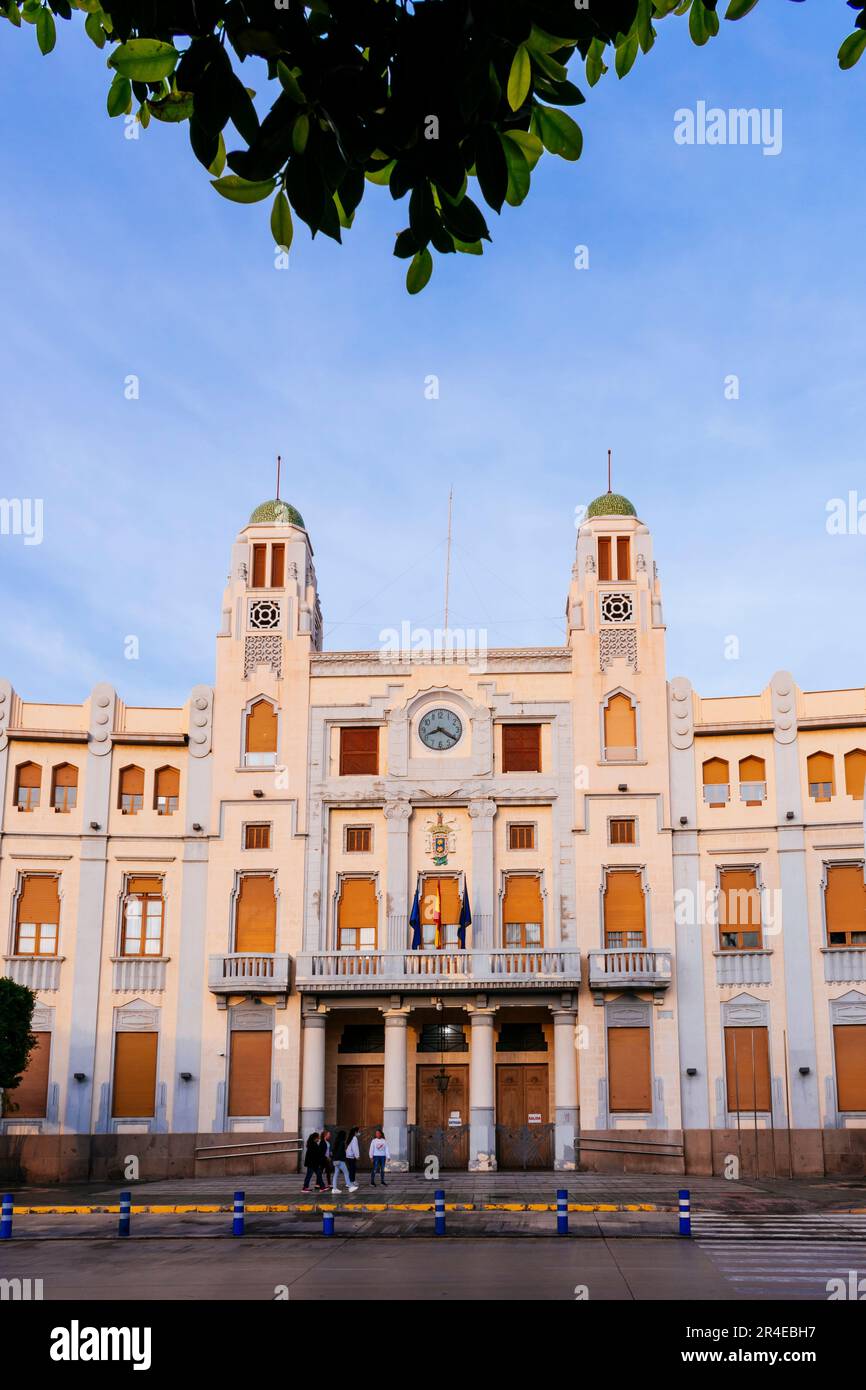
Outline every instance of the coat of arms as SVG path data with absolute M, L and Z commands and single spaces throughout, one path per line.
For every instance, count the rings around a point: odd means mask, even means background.
M 443 811 L 438 811 L 436 820 L 428 822 L 425 849 L 426 853 L 432 857 L 434 863 L 438 868 L 447 865 L 449 854 L 453 854 L 456 849 L 456 831 L 454 822 L 444 822 Z

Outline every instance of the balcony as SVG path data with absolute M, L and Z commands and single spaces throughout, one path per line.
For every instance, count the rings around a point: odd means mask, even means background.
M 589 952 L 589 983 L 592 990 L 665 990 L 670 986 L 672 978 L 672 951 L 641 948 L 600 949 Z
M 301 954 L 297 957 L 296 985 L 300 993 L 418 991 L 434 989 L 438 992 L 483 988 L 498 990 L 568 988 L 578 988 L 580 981 L 580 955 L 577 949 L 514 948 L 493 950 L 410 950 L 395 952 L 330 951 Z
M 4 957 L 4 967 L 1 973 L 19 984 L 27 987 L 36 992 L 51 992 L 59 990 L 61 968 L 63 957 L 51 956 L 19 955 Z
M 281 995 L 284 1000 L 289 991 L 291 975 L 291 958 L 288 954 L 265 953 L 242 953 L 237 952 L 209 956 L 208 987 L 216 996 L 241 995 Z

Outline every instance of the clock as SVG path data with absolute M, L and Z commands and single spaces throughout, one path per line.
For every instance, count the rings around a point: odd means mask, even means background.
M 462 736 L 463 728 L 459 715 L 448 709 L 438 708 L 430 711 L 424 715 L 419 724 L 419 737 L 426 747 L 434 751 L 445 751 L 455 746 Z

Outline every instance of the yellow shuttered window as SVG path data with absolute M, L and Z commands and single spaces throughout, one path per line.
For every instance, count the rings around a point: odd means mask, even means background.
M 178 810 L 179 800 L 179 787 L 180 775 L 178 769 L 171 767 L 165 767 L 157 770 L 155 777 L 155 808 L 160 815 L 172 815 Z
M 846 753 L 844 761 L 845 771 L 846 794 L 859 802 L 863 802 L 864 794 L 864 783 L 866 783 L 866 751 L 859 749 L 854 749 Z
M 611 696 L 604 709 L 604 756 L 609 761 L 633 761 L 637 756 L 637 741 L 636 710 L 630 698 L 622 692 Z
M 269 1116 L 271 1108 L 271 1080 L 272 1034 L 270 1030 L 233 1030 L 231 1038 L 228 1109 L 229 1116 L 262 1117 Z
M 719 945 L 722 950 L 757 949 L 762 947 L 761 904 L 760 892 L 755 870 L 723 869 L 719 875 Z
M 702 766 L 703 800 L 709 806 L 715 808 L 724 806 L 730 800 L 729 764 L 725 759 L 713 758 L 704 762 Z
M 158 1033 L 154 1032 L 118 1032 L 115 1037 L 115 1057 L 112 1113 L 115 1118 L 153 1118 L 155 1108 Z
M 245 762 L 247 766 L 273 766 L 276 760 L 278 732 L 278 717 L 276 711 L 269 701 L 263 699 L 254 703 L 247 713 L 245 731 Z
M 639 948 L 646 943 L 646 901 L 640 871 L 607 871 L 604 898 L 605 946 L 610 949 Z
M 378 902 L 376 894 L 376 880 L 372 877 L 343 879 L 338 907 L 338 950 L 375 950 L 377 945 Z
M 807 758 L 807 776 L 810 796 L 817 802 L 825 802 L 830 800 L 835 793 L 834 774 L 834 760 L 832 755 L 825 752 L 816 752 Z
M 829 865 L 826 870 L 825 911 L 828 946 L 857 947 L 866 947 L 866 888 L 863 864 Z
M 24 955 L 57 955 L 60 902 L 59 897 L 59 882 L 57 877 L 49 875 L 26 875 L 22 880 L 17 912 L 15 952 Z
M 236 935 L 235 951 L 247 953 L 273 953 L 276 947 L 276 904 L 274 880 L 270 876 L 254 875 L 245 875 L 241 878 L 237 906 Z
M 838 1110 L 845 1112 L 866 1112 L 866 1025 L 836 1025 L 834 1029 L 834 1041 L 838 1103 Z
M 503 902 L 503 943 L 506 947 L 539 946 L 543 944 L 544 911 L 540 877 L 535 875 L 508 875 Z
M 121 769 L 119 776 L 119 806 L 124 814 L 136 814 L 142 810 L 143 806 L 144 784 L 144 770 L 134 765 Z
M 607 1032 L 608 1054 L 609 1110 L 614 1113 L 645 1113 L 652 1111 L 652 1084 L 650 1030 L 645 1027 L 611 1027 Z
M 740 800 L 749 805 L 761 805 L 766 798 L 766 766 L 763 758 L 755 756 L 748 756 L 741 759 L 739 763 L 739 790 Z

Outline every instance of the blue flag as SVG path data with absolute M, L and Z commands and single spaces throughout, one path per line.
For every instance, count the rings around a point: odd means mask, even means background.
M 466 949 L 466 930 L 467 926 L 471 925 L 472 920 L 471 909 L 469 899 L 468 886 L 466 886 L 462 899 L 460 919 L 458 930 L 458 934 L 459 948 L 462 950 Z
M 422 944 L 421 915 L 420 909 L 419 888 L 416 887 L 416 890 L 409 920 L 409 925 L 413 928 L 412 949 L 420 949 Z

